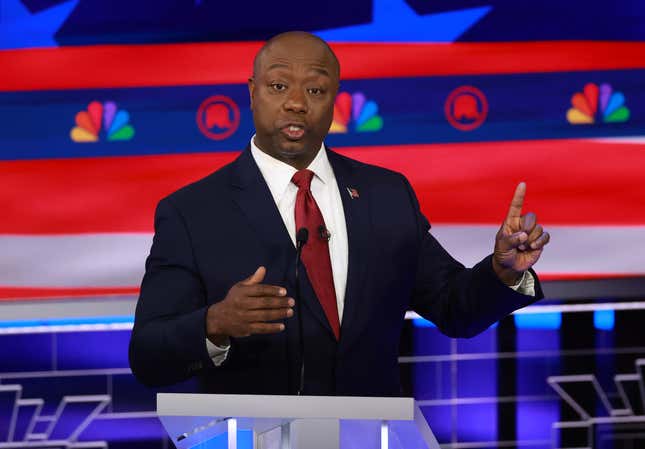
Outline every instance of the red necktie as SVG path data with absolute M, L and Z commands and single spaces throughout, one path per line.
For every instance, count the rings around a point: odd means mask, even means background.
M 334 333 L 338 341 L 340 330 L 338 310 L 331 265 L 328 240 L 325 236 L 327 232 L 323 217 L 310 190 L 311 183 L 314 173 L 306 168 L 295 173 L 292 178 L 292 182 L 298 186 L 295 207 L 295 216 L 296 232 L 303 227 L 307 228 L 309 232 L 309 238 L 302 250 L 302 259 L 309 279 Z

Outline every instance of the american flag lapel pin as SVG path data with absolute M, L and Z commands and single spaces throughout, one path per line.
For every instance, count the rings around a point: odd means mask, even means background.
M 347 187 L 347 190 L 349 194 L 351 199 L 357 199 L 360 197 L 357 189 L 349 187 Z

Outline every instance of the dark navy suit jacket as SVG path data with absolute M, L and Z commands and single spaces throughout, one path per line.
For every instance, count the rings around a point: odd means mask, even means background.
M 290 296 L 294 296 L 295 249 L 264 179 L 247 148 L 233 163 L 161 200 L 155 215 L 155 235 L 142 284 L 130 346 L 130 364 L 137 379 L 150 386 L 170 385 L 197 375 L 203 391 L 215 393 L 295 394 L 299 379 L 298 316 L 287 319 L 285 332 L 231 339 L 231 349 L 224 364 L 215 368 L 206 351 L 205 318 L 208 306 L 223 299 L 232 285 L 250 276 L 261 264 L 268 269 L 264 283 L 285 286 Z M 536 274 L 536 297 L 522 295 L 505 286 L 493 272 L 490 255 L 470 270 L 454 260 L 429 233 L 430 226 L 421 212 L 412 188 L 402 174 L 354 161 L 327 149 L 342 198 L 347 227 L 349 251 L 348 276 L 340 340 L 336 341 L 305 273 L 301 282 L 302 297 L 295 307 L 302 307 L 305 347 L 305 394 L 387 396 L 400 395 L 398 357 L 400 336 L 406 310 L 412 309 L 436 324 L 448 336 L 469 337 L 481 332 L 505 315 L 542 297 Z M 349 196 L 347 187 L 358 190 L 359 198 Z

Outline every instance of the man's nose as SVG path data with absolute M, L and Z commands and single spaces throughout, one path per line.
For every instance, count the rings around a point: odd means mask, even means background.
M 307 103 L 305 93 L 299 89 L 294 89 L 289 92 L 285 102 L 284 107 L 286 110 L 301 113 L 307 112 Z

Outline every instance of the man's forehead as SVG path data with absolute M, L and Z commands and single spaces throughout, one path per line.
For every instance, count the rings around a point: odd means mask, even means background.
M 300 69 L 306 72 L 310 72 L 323 75 L 330 76 L 333 71 L 329 62 L 322 61 L 308 57 L 299 58 L 295 57 L 286 58 L 280 57 L 273 58 L 268 58 L 262 63 L 261 68 L 267 72 L 280 69 L 291 70 Z
M 261 66 L 267 68 L 276 64 L 280 64 L 289 66 L 296 65 L 301 65 L 315 67 L 330 67 L 332 63 L 332 59 L 328 51 L 323 48 L 316 51 L 302 51 L 292 50 L 276 45 L 267 49 L 260 57 Z
M 331 76 L 337 71 L 335 58 L 326 45 L 319 41 L 307 38 L 303 39 L 285 38 L 273 42 L 261 50 L 257 57 L 255 68 L 264 71 L 283 68 L 284 69 L 303 68 L 309 71 L 313 71 Z

